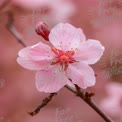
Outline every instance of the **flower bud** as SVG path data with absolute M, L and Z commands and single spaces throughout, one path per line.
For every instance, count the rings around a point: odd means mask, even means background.
M 50 31 L 48 27 L 45 23 L 41 22 L 40 22 L 36 25 L 35 29 L 36 33 L 41 36 L 47 41 L 49 41 L 49 38 L 48 38 Z

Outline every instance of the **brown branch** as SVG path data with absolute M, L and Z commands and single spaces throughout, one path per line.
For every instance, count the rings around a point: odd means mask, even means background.
M 92 93 L 90 93 L 82 91 L 81 90 L 77 85 L 75 85 L 76 89 L 76 91 L 72 89 L 72 88 L 67 85 L 65 87 L 72 92 L 82 99 L 83 99 L 84 103 L 85 102 L 94 110 L 107 122 L 113 122 L 103 111 L 99 109 L 95 103 L 91 100 L 91 96 L 95 95 Z
M 7 27 L 10 33 L 17 39 L 20 44 L 22 44 L 22 46 L 26 47 L 27 45 L 26 46 L 25 41 L 21 35 L 16 29 L 13 23 L 14 23 L 14 21 L 13 16 L 11 12 L 8 12 L 8 20 Z
M 37 115 L 35 114 L 39 113 L 40 110 L 50 102 L 55 95 L 58 95 L 55 93 L 51 93 L 48 97 L 44 98 L 41 104 L 36 107 L 34 111 L 30 112 L 27 112 L 32 116 Z

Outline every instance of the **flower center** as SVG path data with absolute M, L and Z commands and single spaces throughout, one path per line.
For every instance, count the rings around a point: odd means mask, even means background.
M 58 64 L 62 65 L 61 66 L 61 70 L 64 71 L 66 71 L 67 67 L 68 69 L 68 64 L 71 63 L 73 63 L 77 61 L 73 58 L 74 52 L 73 50 L 71 51 L 64 52 L 64 51 L 57 49 L 54 47 L 53 46 L 52 51 L 53 51 L 55 55 L 53 60 L 51 64 L 53 65 Z
M 67 63 L 71 60 L 70 59 L 67 55 L 63 54 L 65 55 L 60 56 L 59 59 L 61 63 Z

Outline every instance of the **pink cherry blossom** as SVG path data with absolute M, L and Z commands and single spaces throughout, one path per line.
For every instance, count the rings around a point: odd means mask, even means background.
M 90 39 L 86 41 L 86 38 L 83 32 L 80 28 L 76 28 L 73 26 L 67 23 L 65 24 L 61 23 L 57 25 L 50 31 L 49 38 L 50 42 L 52 46 L 49 46 L 40 42 L 36 45 L 27 47 L 19 51 L 19 57 L 17 58 L 17 62 L 26 69 L 33 70 L 37 71 L 36 76 L 36 86 L 39 91 L 48 92 L 56 92 L 66 85 L 66 84 L 70 84 L 69 81 L 73 84 L 77 84 L 80 88 L 86 88 L 94 85 L 96 80 L 95 77 L 93 69 L 89 66 L 89 64 L 93 64 L 97 62 L 103 54 L 104 50 L 104 48 L 99 41 L 91 39 Z

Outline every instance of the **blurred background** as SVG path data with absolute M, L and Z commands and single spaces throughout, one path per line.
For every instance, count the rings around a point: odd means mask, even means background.
M 122 122 L 122 1 L 120 0 L 0 0 L 0 122 L 104 122 L 104 120 L 85 103 L 71 92 L 64 88 L 60 90 L 50 103 L 45 107 L 35 116 L 31 117 L 27 112 L 31 111 L 49 94 L 38 92 L 35 86 L 35 72 L 30 71 L 23 68 L 17 64 L 16 59 L 18 55 L 18 51 L 24 47 L 17 41 L 17 40 L 9 31 L 6 26 L 9 21 L 8 13 L 12 13 L 14 21 L 14 26 L 24 39 L 27 45 L 31 45 L 35 44 L 40 41 L 49 44 L 42 37 L 36 34 L 35 30 L 35 26 L 38 22 L 43 21 L 48 25 L 50 29 L 58 23 L 62 22 L 63 23 L 67 22 L 72 24 L 75 26 L 83 29 L 86 35 L 87 39 L 95 39 L 100 41 L 105 47 L 105 52 L 100 61 L 94 65 L 92 65 L 97 76 L 97 81 L 95 86 L 86 90 L 95 93 L 93 99 L 100 108 L 104 111 L 116 122 Z

